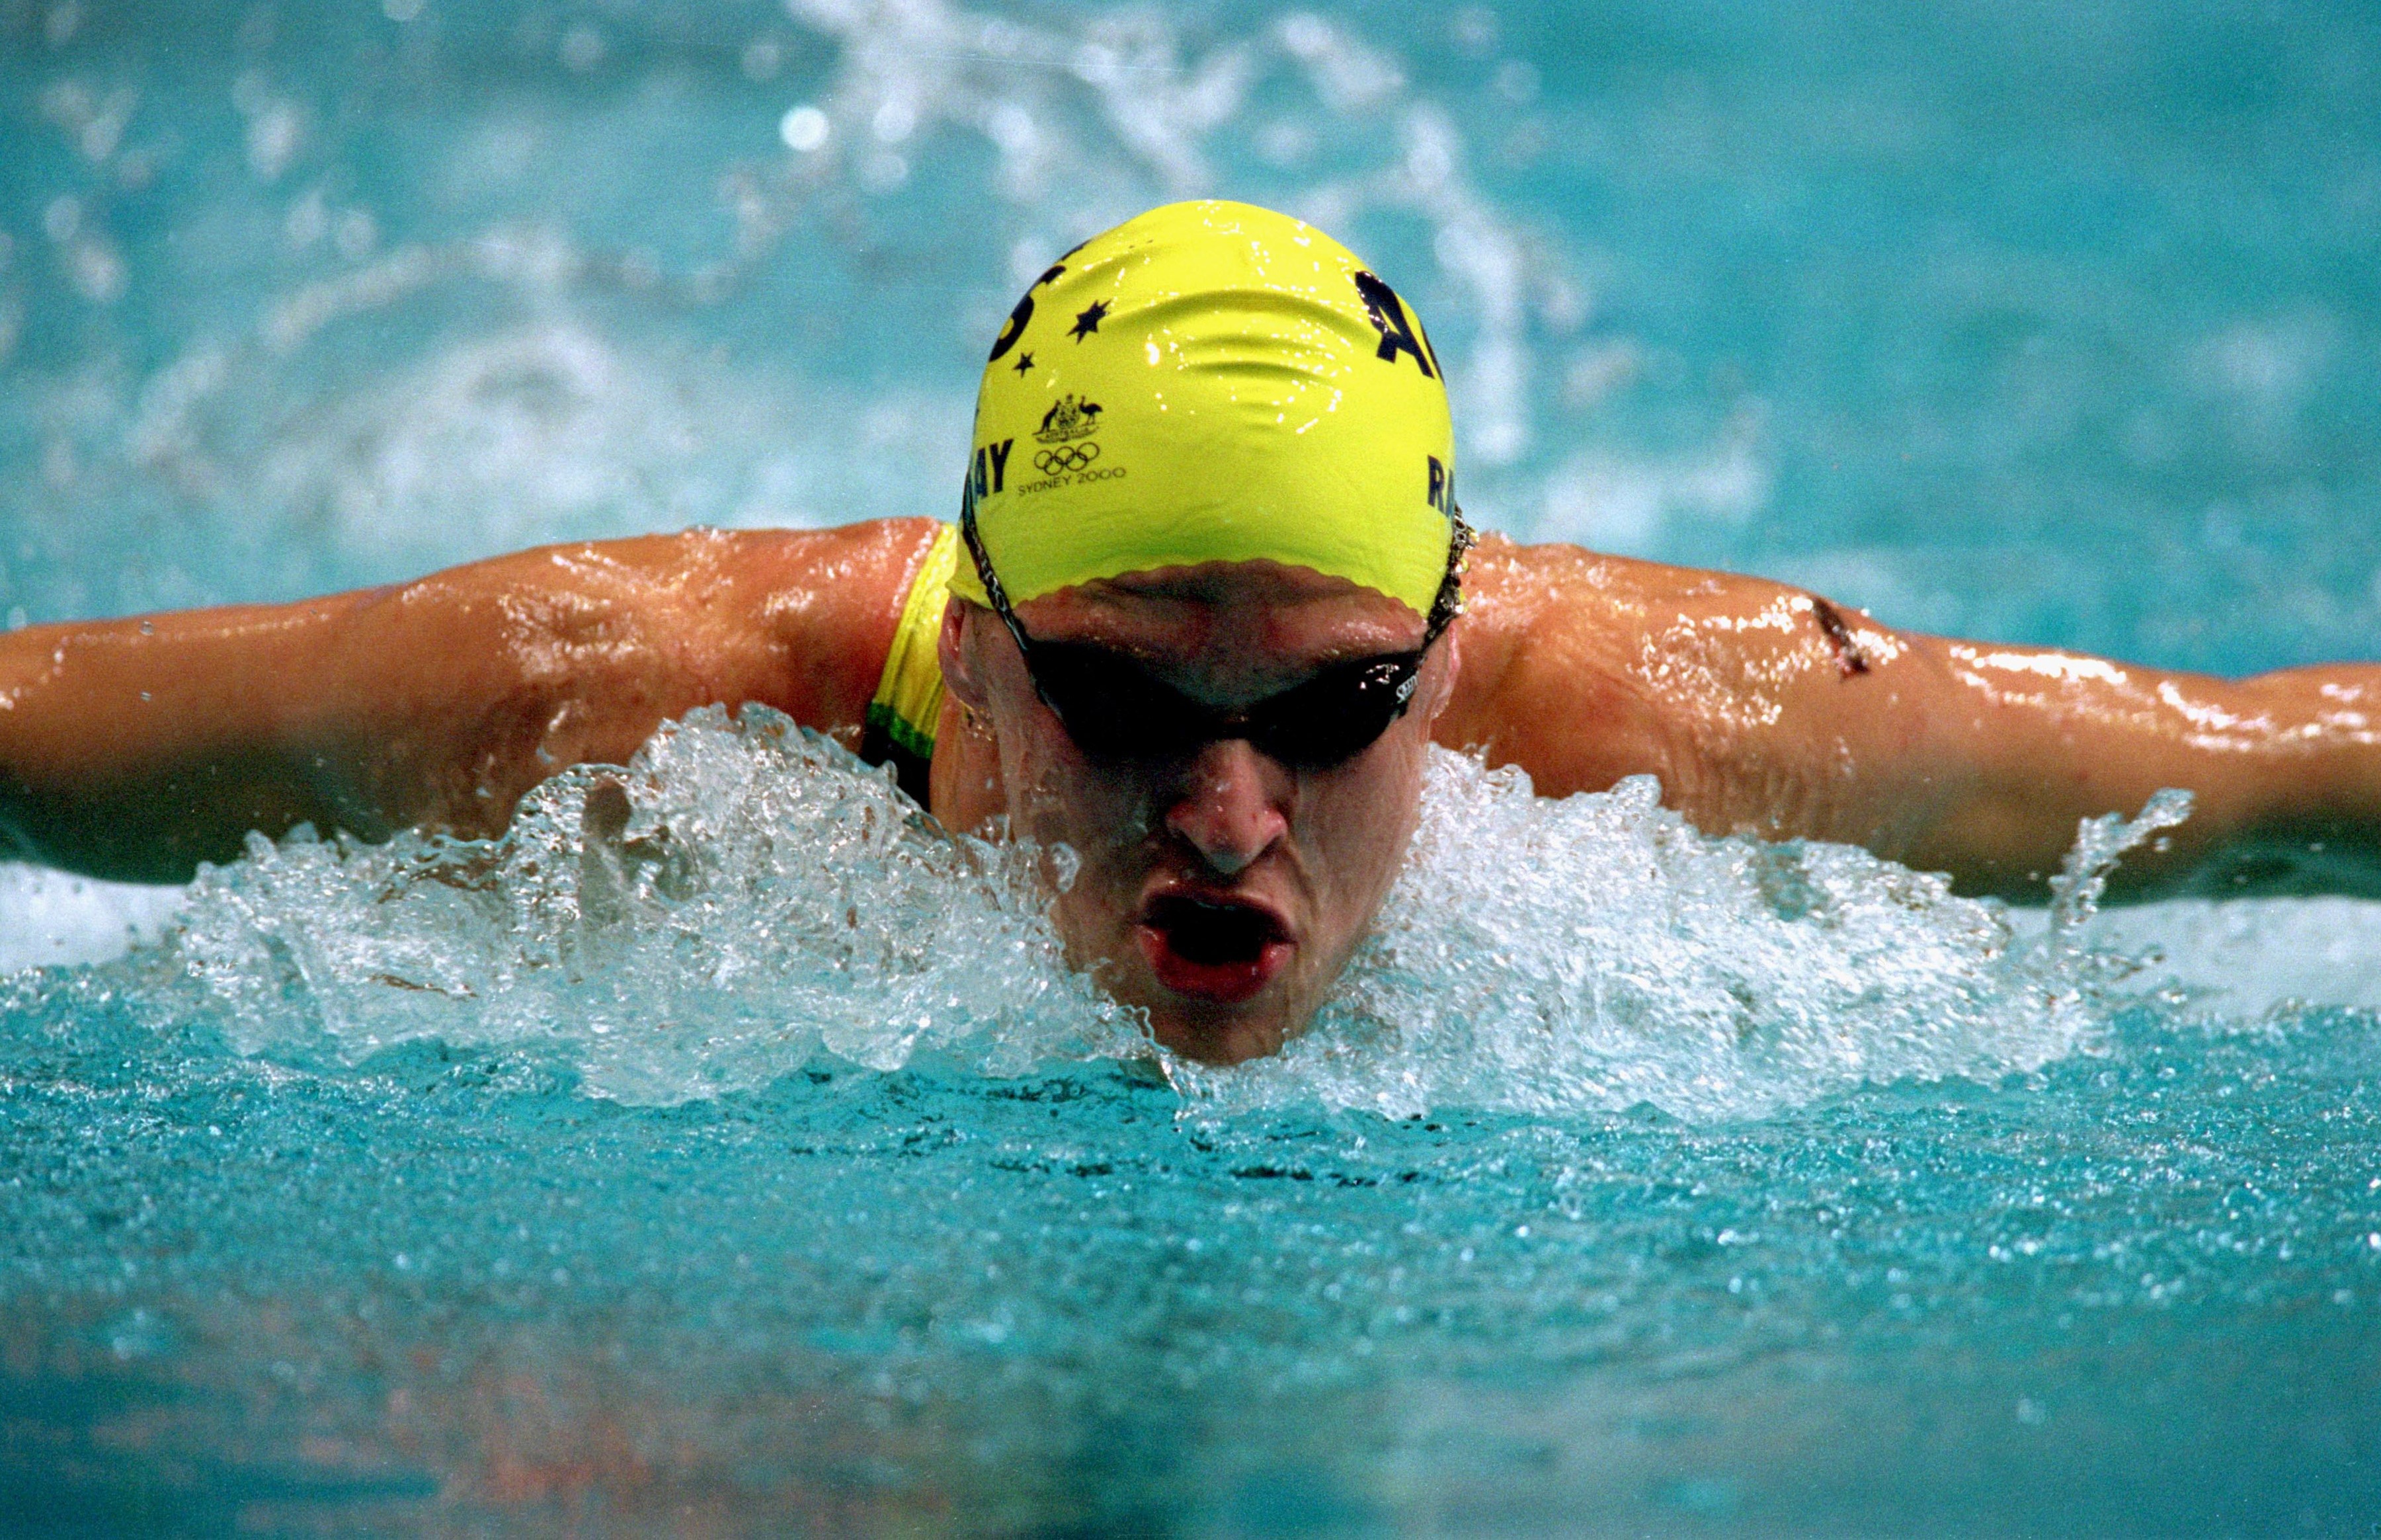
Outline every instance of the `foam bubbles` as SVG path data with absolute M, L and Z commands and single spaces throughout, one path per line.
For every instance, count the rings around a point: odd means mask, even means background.
M 847 753 L 773 712 L 749 707 L 738 722 L 713 707 L 664 728 L 625 769 L 574 767 L 531 793 L 509 832 L 493 842 L 408 836 L 379 848 L 299 837 L 253 842 L 247 861 L 202 874 L 189 898 L 178 953 L 222 1009 L 224 1035 L 238 1052 L 354 1063 L 408 1041 L 523 1049 L 568 1064 L 592 1094 L 641 1104 L 682 1101 L 768 1083 L 825 1056 L 881 1071 L 937 1049 L 985 1074 L 1018 1074 L 1046 1059 L 1116 1057 L 1141 1049 L 1136 1020 L 1065 967 L 1034 883 L 1035 852 L 949 836 Z
M 181 887 L 112 883 L 17 862 L 0 862 L 0 974 L 35 966 L 73 966 L 106 961 L 122 955 L 131 945 L 155 941 L 183 899 Z
M 760 707 L 733 721 L 714 707 L 665 727 L 627 768 L 575 767 L 534 791 L 500 840 L 405 837 L 378 849 L 298 836 L 200 878 L 174 947 L 240 1053 L 351 1065 L 409 1041 L 517 1049 L 566 1064 L 594 1094 L 645 1104 L 713 1097 L 831 1061 L 891 1071 L 925 1056 L 971 1072 L 1009 1076 L 1056 1061 L 1154 1056 L 1140 1021 L 1068 970 L 1045 912 L 1046 885 L 1067 856 L 950 836 L 835 745 Z M 2046 932 L 2021 944 L 1997 907 L 1850 847 L 1706 837 L 1663 807 L 1650 777 L 1557 802 L 1536 797 L 1525 776 L 1442 751 L 1435 756 L 1415 852 L 1375 931 L 1311 1033 L 1273 1062 L 1223 1070 L 1166 1058 L 1164 1069 L 1198 1115 L 1313 1103 L 1400 1117 L 1448 1105 L 1554 1114 L 1652 1107 L 1691 1120 L 1755 1117 L 1872 1082 L 2022 1072 L 2092 1045 L 2100 1021 L 2094 961 L 2075 939 L 2110 862 L 2177 808 L 2090 828 Z
M 1178 1066 L 1177 1082 L 1200 1104 L 1222 1111 L 1312 1098 L 1401 1117 L 1452 1104 L 1546 1115 L 1646 1106 L 1693 1121 L 1757 1117 L 1872 1082 L 1960 1076 L 1990 1082 L 2091 1046 L 2102 1018 L 2094 986 L 2106 968 L 2076 940 L 2109 868 L 2125 849 L 2180 817 L 2180 805 L 2158 801 L 2138 820 L 2087 825 L 2047 931 L 2019 945 L 1999 905 L 1954 897 L 1943 876 L 1913 872 L 1850 846 L 1704 837 L 1662 805 L 1653 777 L 1632 777 L 1606 794 L 1540 800 L 1524 776 L 1442 752 L 1431 778 L 1418 846 L 1377 929 L 1317 1029 L 1275 1062 L 1227 1074 Z

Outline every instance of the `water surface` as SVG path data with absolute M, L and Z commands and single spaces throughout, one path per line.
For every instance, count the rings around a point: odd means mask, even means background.
M 2055 912 L 2003 912 L 1852 851 L 1702 840 L 1635 787 L 1555 805 L 1451 757 L 1386 925 L 1316 1033 L 1281 1061 L 1226 1074 L 1167 1060 L 1057 962 L 1022 853 L 944 840 L 836 755 L 762 717 L 690 723 L 624 772 L 557 782 L 499 845 L 287 843 L 163 894 L 0 870 L 0 1529 L 32 1533 L 946 1532 L 2363 1533 L 2381 1514 L 2381 1163 L 2373 1158 L 2381 913 L 2354 900 L 2193 900 L 2092 915 L 2093 876 L 2134 828 L 2093 829 Z M 1453 378 L 1468 511 L 1496 529 L 1813 583 L 1893 623 L 2233 672 L 2381 653 L 2381 38 L 2367 9 L 2292 6 L 1641 6 L 478 4 L 215 7 L 0 0 L 0 605 L 8 624 L 385 582 L 537 540 L 950 511 L 981 350 L 1025 281 L 1078 238 L 1161 199 L 1212 191 L 1290 207 L 1351 240 L 1422 311 Z

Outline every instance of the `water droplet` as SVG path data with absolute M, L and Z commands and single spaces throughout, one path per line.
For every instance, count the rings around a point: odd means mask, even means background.
M 803 153 L 813 153 L 824 146 L 832 127 L 826 114 L 815 105 L 802 104 L 788 110 L 779 121 L 779 137 L 788 148 Z

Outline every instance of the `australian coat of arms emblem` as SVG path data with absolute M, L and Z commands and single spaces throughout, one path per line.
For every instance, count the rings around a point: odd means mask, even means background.
M 1058 444 L 1089 436 L 1098 430 L 1098 419 L 1103 409 L 1098 404 L 1083 401 L 1070 394 L 1062 397 L 1050 408 L 1034 437 L 1043 444 Z

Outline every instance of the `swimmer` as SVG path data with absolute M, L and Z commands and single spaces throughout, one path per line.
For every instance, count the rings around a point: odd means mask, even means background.
M 2135 811 L 2161 787 L 2194 792 L 2193 817 L 2128 872 L 2138 889 L 2371 886 L 2381 839 L 2381 666 L 2343 664 L 2228 682 L 2036 649 L 1918 636 L 1790 586 L 1469 534 L 1440 362 L 1412 309 L 1349 251 L 1311 226 L 1251 206 L 1212 201 L 1155 209 L 1070 251 L 1034 281 L 999 333 L 984 372 L 957 524 L 902 519 L 814 532 L 709 531 L 527 551 L 382 589 L 301 602 L 30 628 L 0 639 L 0 854 L 124 880 L 173 881 L 303 822 L 377 839 L 407 827 L 493 836 L 528 788 L 569 764 L 625 762 L 661 722 L 711 703 L 771 706 L 885 764 L 944 825 L 1071 846 L 1082 867 L 1053 911 L 1070 956 L 1177 1051 L 1222 1063 L 1275 1052 L 1309 1020 L 1370 925 L 1407 851 L 1433 742 L 1520 767 L 1557 798 L 1650 772 L 1669 803 L 1703 830 L 1851 842 L 1982 892 L 2038 896 L 2086 816 Z

